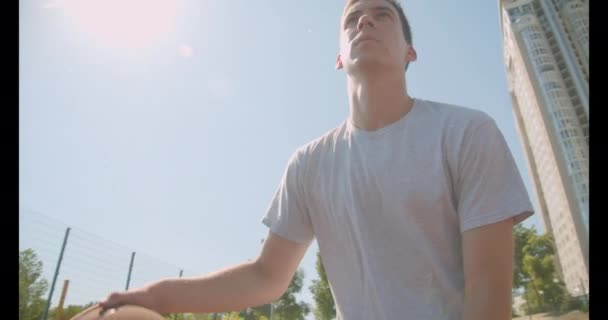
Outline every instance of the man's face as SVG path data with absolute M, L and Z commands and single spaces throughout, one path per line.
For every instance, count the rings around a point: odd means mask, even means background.
M 397 11 L 387 0 L 359 0 L 345 9 L 341 22 L 340 43 L 340 51 L 337 62 L 337 69 L 344 68 L 348 71 L 352 67 L 360 68 L 375 67 L 386 67 L 404 70 L 406 63 L 415 60 L 415 51 L 406 43 Z

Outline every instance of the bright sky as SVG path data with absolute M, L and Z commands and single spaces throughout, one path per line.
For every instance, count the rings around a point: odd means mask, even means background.
M 20 211 L 41 213 L 81 230 L 197 273 L 205 273 L 255 257 L 267 230 L 260 221 L 279 182 L 289 156 L 299 146 L 328 131 L 346 118 L 348 110 L 344 72 L 333 70 L 338 48 L 338 24 L 344 1 L 312 0 L 307 1 L 243 0 L 219 1 L 191 0 L 20 0 Z M 419 61 L 411 64 L 407 74 L 408 90 L 413 97 L 451 103 L 483 110 L 495 118 L 515 157 L 531 196 L 531 185 L 512 114 L 504 68 L 497 1 L 477 0 L 402 0 L 411 24 Z M 307 275 L 302 299 L 311 302 L 308 286 L 315 276 L 314 263 L 317 246 L 313 243 L 302 264 Z M 541 229 L 537 214 L 523 224 Z M 20 227 L 22 243 L 28 242 L 27 225 Z M 62 290 L 58 284 L 55 296 Z

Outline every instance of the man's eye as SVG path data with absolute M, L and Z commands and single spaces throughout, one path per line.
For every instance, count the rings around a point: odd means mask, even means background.
M 388 18 L 390 15 L 388 13 L 384 12 L 381 12 L 377 14 L 377 18 Z

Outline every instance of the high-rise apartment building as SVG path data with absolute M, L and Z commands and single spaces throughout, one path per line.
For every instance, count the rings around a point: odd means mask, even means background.
M 577 296 L 587 294 L 589 262 L 589 55 L 589 5 L 587 0 L 499 0 L 499 10 L 508 83 L 516 124 L 524 151 L 541 220 L 546 231 L 552 234 L 555 240 L 559 270 L 570 293 Z

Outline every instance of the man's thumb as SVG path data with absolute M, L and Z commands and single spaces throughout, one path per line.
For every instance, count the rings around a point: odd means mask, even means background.
M 114 308 L 115 308 L 125 304 L 127 304 L 127 302 L 129 294 L 125 292 L 115 292 L 111 294 L 105 299 L 99 303 L 103 310 L 107 309 Z

